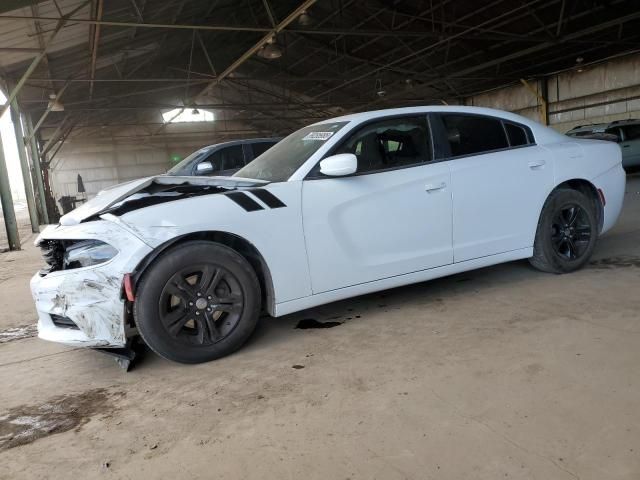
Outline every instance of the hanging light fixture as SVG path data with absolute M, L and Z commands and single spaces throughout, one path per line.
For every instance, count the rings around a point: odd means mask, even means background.
M 57 112 L 64 111 L 64 106 L 62 102 L 58 100 L 56 94 L 52 92 L 49 96 L 48 108 L 50 111 Z
M 276 41 L 275 37 L 271 37 L 263 47 L 259 50 L 257 54 L 261 57 L 266 59 L 271 60 L 277 59 L 281 57 L 283 53 L 281 48 Z
M 578 73 L 582 73 L 584 70 L 583 64 L 584 60 L 584 58 L 580 56 L 576 58 L 576 70 Z
M 308 26 L 312 24 L 313 22 L 313 17 L 306 11 L 308 10 L 303 10 L 298 18 L 298 21 L 299 25 L 304 26 Z
M 383 97 L 386 95 L 386 91 L 382 85 L 382 83 L 381 79 L 377 79 L 376 82 L 376 93 L 379 97 Z

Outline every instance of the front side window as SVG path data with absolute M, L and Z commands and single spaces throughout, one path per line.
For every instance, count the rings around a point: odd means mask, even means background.
M 445 132 L 452 156 L 474 155 L 501 149 L 508 148 L 509 144 L 502 123 L 499 119 L 475 115 L 443 114 L 441 117 L 445 128 Z
M 209 156 L 205 161 L 211 163 L 212 171 L 207 175 L 214 175 L 218 172 L 224 170 L 229 170 L 241 168 L 244 164 L 244 159 L 242 145 L 235 145 L 233 146 L 221 148 Z
M 357 173 L 365 173 L 414 165 L 429 162 L 432 158 L 429 131 L 426 116 L 417 116 L 389 119 L 370 123 L 360 128 L 343 142 L 334 154 L 353 153 L 358 159 Z
M 233 175 L 237 177 L 248 178 L 275 182 L 282 182 L 287 180 L 319 149 L 337 132 L 349 122 L 334 122 L 313 125 L 303 128 L 293 133 L 276 144 Z
M 206 147 L 192 153 L 184 159 L 167 171 L 167 174 L 172 175 L 184 174 L 189 175 L 190 170 L 193 166 L 194 163 L 199 163 L 205 159 L 209 154 L 213 147 Z M 188 172 L 187 172 L 183 170 L 188 170 Z M 190 167 L 189 169 L 186 168 Z

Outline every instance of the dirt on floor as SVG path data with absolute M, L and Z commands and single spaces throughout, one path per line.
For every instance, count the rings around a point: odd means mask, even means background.
M 148 353 L 134 371 L 125 374 L 109 356 L 93 351 L 68 348 L 32 338 L 35 315 L 28 290 L 28 279 L 41 265 L 35 248 L 0 255 L 0 443 L 0 479 L 36 478 L 354 479 L 640 479 L 640 176 L 629 176 L 623 216 L 617 226 L 600 240 L 590 266 L 571 275 L 548 275 L 533 270 L 524 260 L 344 301 L 277 319 L 264 319 L 248 345 L 234 355 L 205 365 L 187 366 L 171 363 Z

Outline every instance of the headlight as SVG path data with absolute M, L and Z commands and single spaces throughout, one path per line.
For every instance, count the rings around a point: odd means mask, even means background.
M 71 269 L 97 265 L 106 262 L 115 256 L 118 252 L 115 248 L 103 242 L 95 240 L 88 240 L 79 242 L 67 247 L 64 254 L 63 265 L 63 269 Z

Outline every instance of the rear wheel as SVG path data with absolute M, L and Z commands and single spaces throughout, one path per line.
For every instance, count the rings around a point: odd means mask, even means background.
M 165 358 L 182 363 L 199 363 L 212 360 L 229 354 L 241 347 L 255 329 L 260 311 L 260 286 L 254 270 L 242 256 L 227 246 L 211 242 L 195 241 L 181 244 L 162 255 L 145 273 L 138 286 L 134 309 L 135 320 L 140 334 L 151 349 Z
M 598 234 L 597 220 L 593 203 L 581 192 L 568 189 L 560 189 L 551 193 L 544 206 L 538 224 L 534 246 L 534 255 L 529 262 L 536 268 L 545 272 L 558 273 L 567 273 L 581 268 L 589 259 L 594 249 Z

